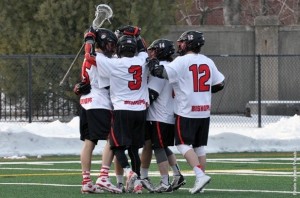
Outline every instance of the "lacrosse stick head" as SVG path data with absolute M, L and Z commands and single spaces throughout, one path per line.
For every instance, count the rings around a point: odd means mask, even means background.
M 93 21 L 92 25 L 94 29 L 99 29 L 107 19 L 110 24 L 110 20 L 109 19 L 113 16 L 113 12 L 111 8 L 108 5 L 104 4 L 99 4 L 96 8 L 95 15 L 95 19 Z

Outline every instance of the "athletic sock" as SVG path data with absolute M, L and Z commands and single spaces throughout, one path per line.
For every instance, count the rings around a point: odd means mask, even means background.
M 118 183 L 123 183 L 124 178 L 123 175 L 116 175 L 117 184 Z
M 169 183 L 169 175 L 161 175 L 161 180 L 164 184 L 168 185 Z
M 83 181 L 81 182 L 86 183 L 91 182 L 90 173 L 90 171 L 82 171 L 82 173 Z
M 195 173 L 196 177 L 196 178 L 203 177 L 201 176 L 205 175 L 203 171 L 202 170 L 202 166 L 200 165 L 198 165 L 193 168 L 193 169 Z
M 148 178 L 148 174 L 149 170 L 148 168 L 141 168 L 140 173 L 141 171 L 141 179 L 143 179 Z
M 172 166 L 171 167 L 173 171 L 173 176 L 176 176 L 181 175 L 180 169 L 178 165 L 179 164 L 176 164 Z
M 103 177 L 107 178 L 109 175 L 109 171 L 110 167 L 108 166 L 104 166 L 104 164 L 101 168 L 99 177 Z

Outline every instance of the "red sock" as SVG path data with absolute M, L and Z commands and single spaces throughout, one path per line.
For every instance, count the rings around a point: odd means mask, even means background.
M 106 166 L 102 166 L 101 168 L 99 177 L 105 177 L 105 178 L 109 177 L 109 171 L 110 167 Z
M 203 171 L 205 174 L 205 170 L 204 167 L 199 164 L 199 165 L 196 166 Z
M 91 182 L 90 173 L 90 171 L 83 171 L 82 174 L 83 179 L 83 183 L 86 183 Z

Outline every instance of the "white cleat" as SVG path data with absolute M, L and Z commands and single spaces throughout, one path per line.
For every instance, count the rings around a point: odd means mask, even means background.
M 98 185 L 101 189 L 114 193 L 122 193 L 122 190 L 118 188 L 114 185 L 111 182 L 109 177 L 98 177 L 97 182 L 96 180 L 96 185 Z
M 135 172 L 131 171 L 130 172 L 127 177 L 126 184 L 126 192 L 130 192 L 129 193 L 133 192 L 134 188 L 134 183 L 138 176 Z
M 195 183 L 193 188 L 189 190 L 191 194 L 195 194 L 200 192 L 211 180 L 211 177 L 207 176 L 208 175 L 203 175 L 203 176 L 196 179 Z
M 98 186 L 93 184 L 93 182 L 88 182 L 86 183 L 82 182 L 82 186 L 81 191 L 82 194 L 88 194 L 93 193 L 97 194 L 105 192 Z

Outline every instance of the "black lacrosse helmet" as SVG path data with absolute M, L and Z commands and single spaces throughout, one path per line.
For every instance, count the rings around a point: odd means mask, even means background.
M 191 30 L 192 31 L 187 31 L 182 34 L 178 39 L 177 42 L 185 42 L 186 44 L 186 45 L 185 49 L 181 49 L 179 45 L 177 53 L 179 53 L 179 55 L 185 55 L 188 51 L 192 51 L 196 53 L 199 53 L 201 48 L 204 44 L 205 42 L 204 37 L 202 32 Z
M 167 39 L 158 39 L 154 41 L 153 41 L 151 45 L 146 49 L 151 50 L 155 50 L 156 54 L 156 58 L 161 61 L 162 60 L 170 61 L 171 58 L 172 60 L 172 56 L 175 52 L 174 42 L 173 44 L 173 42 Z
M 135 37 L 127 35 L 123 35 L 118 39 L 117 46 L 117 53 L 118 57 L 123 57 L 121 56 L 128 57 L 133 57 L 135 55 L 137 48 L 137 42 Z
M 110 30 L 103 28 L 99 28 L 97 29 L 96 30 L 96 42 L 98 46 L 103 52 L 106 56 L 111 57 L 115 52 L 115 48 L 117 44 L 118 39 L 117 38 L 115 34 Z M 111 47 L 108 47 L 108 44 L 111 43 Z

